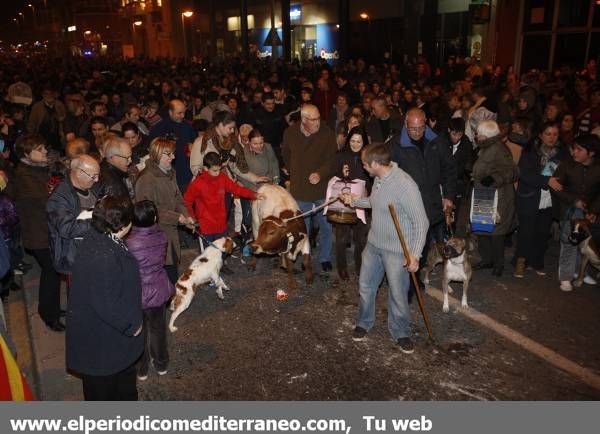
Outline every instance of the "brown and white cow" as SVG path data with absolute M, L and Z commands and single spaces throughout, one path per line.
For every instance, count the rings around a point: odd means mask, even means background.
M 310 246 L 305 223 L 303 217 L 287 220 L 301 214 L 298 204 L 286 189 L 275 185 L 265 184 L 258 189 L 258 193 L 262 193 L 267 199 L 252 202 L 252 217 L 254 241 L 250 244 L 254 254 L 280 254 L 284 260 L 288 274 L 292 274 L 293 263 L 301 252 L 302 253 L 306 284 L 312 284 L 313 276 L 310 254 Z

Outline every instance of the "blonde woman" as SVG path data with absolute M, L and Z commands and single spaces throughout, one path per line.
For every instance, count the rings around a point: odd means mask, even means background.
M 135 185 L 135 201 L 150 200 L 155 204 L 158 210 L 158 221 L 161 229 L 166 233 L 168 240 L 167 255 L 165 268 L 172 283 L 176 283 L 178 276 L 178 271 L 177 267 L 181 256 L 180 242 L 177 228 L 178 224 L 193 224 L 194 220 L 190 216 L 184 203 L 183 198 L 176 181 L 175 170 L 171 165 L 175 157 L 175 142 L 166 138 L 159 137 L 150 142 L 149 155 L 145 168 L 141 173 Z

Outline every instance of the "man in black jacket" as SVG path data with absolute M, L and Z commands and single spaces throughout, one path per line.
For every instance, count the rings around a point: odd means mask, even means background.
M 255 114 L 255 121 L 256 125 L 263 135 L 267 143 L 271 144 L 274 151 L 281 164 L 281 144 L 284 130 L 287 125 L 284 118 L 284 113 L 277 107 L 273 93 L 267 92 L 262 95 L 262 104 Z
M 424 112 L 417 108 L 407 111 L 404 127 L 401 132 L 391 139 L 390 144 L 392 161 L 411 176 L 418 186 L 421 194 L 430 225 L 427 237 L 427 241 L 421 258 L 422 262 L 426 261 L 428 246 L 435 241 L 443 241 L 444 225 L 444 211 L 448 210 L 453 208 L 457 189 L 457 168 L 448 143 L 443 136 L 438 137 L 430 128 L 426 127 L 426 117 Z
M 59 273 L 70 275 L 77 247 L 83 236 L 90 228 L 91 210 L 95 205 L 98 195 L 95 186 L 99 178 L 99 166 L 95 159 L 88 155 L 81 155 L 71 161 L 71 169 L 69 174 L 54 191 L 48 200 L 47 206 L 50 248 L 55 269 Z
M 127 139 L 116 137 L 108 140 L 105 146 L 104 153 L 104 159 L 100 165 L 100 190 L 102 195 L 107 195 L 117 197 L 126 197 L 133 198 L 134 194 L 133 186 L 128 178 L 128 169 L 132 161 L 132 149 Z
M 390 112 L 384 97 L 377 97 L 371 102 L 372 116 L 366 125 L 367 133 L 372 143 L 378 143 L 385 142 L 390 138 L 394 136 L 400 132 L 402 128 L 402 119 L 398 114 Z
M 468 203 L 468 200 L 464 201 L 468 197 L 472 170 L 474 162 L 475 156 L 472 143 L 465 134 L 465 121 L 461 118 L 451 118 L 448 123 L 447 134 L 447 141 L 456 165 L 457 172 L 456 193 L 454 202 L 455 212 L 455 221 L 453 225 L 453 231 L 457 228 L 457 220 L 465 215 L 465 210 L 461 210 L 461 204 Z M 461 231 L 467 228 L 462 225 L 464 219 L 460 219 L 461 224 L 458 227 Z

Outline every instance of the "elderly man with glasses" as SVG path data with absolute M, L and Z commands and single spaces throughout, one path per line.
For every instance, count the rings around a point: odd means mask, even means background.
M 90 228 L 91 212 L 98 198 L 97 183 L 99 179 L 100 169 L 98 162 L 92 157 L 88 155 L 80 155 L 72 160 L 69 174 L 56 188 L 48 200 L 47 207 L 50 247 L 53 261 L 56 271 L 66 275 L 70 275 L 78 244 L 84 235 Z
M 320 113 L 316 106 L 306 103 L 301 110 L 301 122 L 290 127 L 285 131 L 282 144 L 283 160 L 289 172 L 291 184 L 290 188 L 292 196 L 296 199 L 303 213 L 323 204 L 326 194 L 327 183 L 332 175 L 332 168 L 337 148 L 335 136 L 329 127 L 320 122 Z M 332 254 L 332 230 L 331 225 L 324 216 L 321 210 L 305 218 L 307 229 L 310 233 L 312 217 L 316 219 L 319 226 L 319 257 L 323 271 L 327 272 L 332 270 L 331 258 Z
M 135 194 L 132 182 L 129 178 L 128 170 L 132 161 L 132 149 L 127 139 L 119 137 L 115 137 L 107 140 L 104 150 L 104 159 L 100 165 L 100 189 L 101 195 L 106 195 L 118 197 L 127 197 L 132 199 Z

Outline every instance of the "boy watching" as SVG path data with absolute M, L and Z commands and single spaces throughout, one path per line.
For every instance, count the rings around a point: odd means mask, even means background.
M 227 220 L 225 200 L 225 193 L 230 193 L 236 196 L 252 200 L 261 200 L 265 198 L 263 194 L 258 194 L 232 181 L 226 174 L 222 173 L 222 163 L 220 155 L 214 152 L 210 152 L 205 155 L 203 163 L 205 170 L 192 181 L 184 196 L 184 201 L 191 215 L 195 217 L 200 227 L 200 231 L 206 240 L 211 242 L 227 235 Z
M 559 198 L 561 202 L 561 218 L 560 227 L 563 234 L 559 259 L 559 270 L 560 290 L 565 291 L 572 291 L 573 287 L 571 282 L 576 271 L 577 259 L 579 254 L 577 246 L 571 245 L 566 238 L 571 230 L 570 221 L 576 209 L 581 216 L 586 215 L 590 221 L 595 221 L 600 213 L 600 163 L 596 157 L 600 149 L 600 139 L 592 134 L 577 136 L 571 150 L 572 158 L 560 164 L 554 176 L 548 184 Z M 585 276 L 584 283 L 594 285 L 596 281 L 590 276 Z

